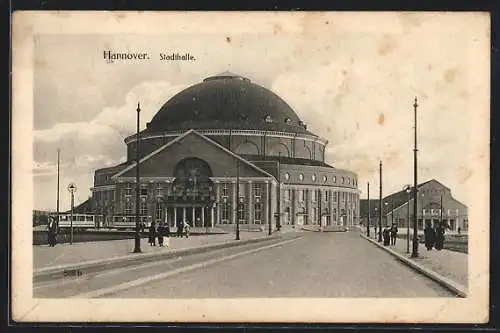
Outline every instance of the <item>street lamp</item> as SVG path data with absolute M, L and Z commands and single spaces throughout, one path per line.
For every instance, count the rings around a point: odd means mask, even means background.
M 382 210 L 383 212 L 382 205 L 382 161 L 380 161 L 379 168 L 379 193 L 379 233 L 378 242 L 382 242 Z
M 412 259 L 418 257 L 418 249 L 417 226 L 417 211 L 418 213 L 417 206 L 418 191 L 417 176 L 417 119 L 417 99 L 416 96 L 413 104 L 414 110 L 414 186 L 413 190 L 414 194 L 413 199 L 414 197 L 414 214 L 413 218 L 414 222 L 413 239 L 413 250 L 411 255 Z
M 367 236 L 370 237 L 370 185 L 368 181 L 367 186 L 367 192 L 368 200 L 367 198 L 368 206 L 368 211 L 367 228 Z
M 236 213 L 236 240 L 240 240 L 239 218 L 240 201 L 239 190 L 239 182 L 240 184 L 239 175 L 239 158 L 237 161 L 237 180 L 236 184 L 237 190 L 237 194 Z
M 75 193 L 77 189 L 75 184 L 74 183 L 70 183 L 68 186 L 68 191 L 70 192 L 71 196 L 71 203 L 70 222 L 70 246 L 73 242 L 73 219 L 74 201 L 74 191 Z
M 139 102 L 136 110 L 137 112 L 137 122 L 136 145 L 136 221 L 135 240 L 134 253 L 142 253 L 141 247 L 140 240 L 140 211 L 139 213 L 140 205 L 140 178 L 139 174 L 140 144 L 140 134 L 139 130 L 140 118 L 140 105 Z
M 410 235 L 410 211 L 411 189 L 411 185 L 405 185 L 403 189 L 404 192 L 408 195 L 407 206 L 407 236 L 406 234 L 407 242 L 407 252 L 409 255 L 410 251 L 410 241 L 409 243 Z

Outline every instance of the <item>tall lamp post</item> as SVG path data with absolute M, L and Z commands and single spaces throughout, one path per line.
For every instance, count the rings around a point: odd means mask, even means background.
M 236 214 L 236 240 L 240 240 L 239 218 L 240 205 L 240 200 L 239 189 L 240 185 L 239 174 L 239 158 L 237 161 L 237 178 L 236 182 L 237 192 Z
M 60 149 L 57 149 L 57 191 L 56 210 L 56 219 L 57 217 L 56 223 L 56 227 L 58 231 L 59 228 L 59 224 L 60 218 L 59 214 L 59 210 L 60 192 L 59 194 L 60 188 Z
M 278 172 L 277 179 L 278 184 L 277 191 L 277 212 L 278 210 L 276 226 L 277 231 L 280 231 L 281 227 L 281 190 L 280 171 L 280 163 L 281 153 L 280 151 L 278 157 L 277 170 L 277 174 Z
M 139 170 L 140 148 L 140 134 L 139 130 L 140 118 L 140 105 L 139 102 L 136 110 L 137 112 L 137 124 L 136 143 L 136 219 L 135 238 L 134 253 L 142 253 L 141 247 L 140 240 L 140 175 Z
M 413 224 L 413 250 L 411 255 L 412 259 L 418 257 L 418 249 L 417 226 L 417 215 L 418 211 L 417 204 L 418 193 L 417 174 L 417 115 L 417 98 L 416 96 L 413 104 L 414 110 L 414 186 L 413 190 L 414 194 L 413 198 L 414 198 Z
M 407 250 L 408 255 L 410 252 L 410 210 L 411 190 L 411 185 L 405 185 L 403 189 L 408 196 L 407 205 Z
M 68 186 L 68 191 L 70 192 L 71 196 L 71 202 L 70 221 L 70 246 L 73 242 L 73 221 L 74 201 L 74 191 L 75 193 L 77 189 L 75 184 L 74 183 L 70 183 Z
M 382 215 L 383 211 L 382 206 L 382 161 L 380 161 L 379 168 L 379 227 L 378 238 L 378 242 L 382 242 Z
M 367 198 L 368 206 L 368 212 L 367 229 L 367 236 L 370 237 L 370 203 L 370 185 L 368 181 L 367 186 L 367 192 L 368 200 Z

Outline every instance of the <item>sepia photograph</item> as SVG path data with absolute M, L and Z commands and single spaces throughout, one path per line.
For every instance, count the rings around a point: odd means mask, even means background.
M 13 319 L 19 322 L 152 322 L 483 323 L 488 321 L 489 273 L 490 19 L 488 13 L 414 12 L 57 12 L 17 11 L 13 15 L 12 57 L 12 203 L 11 278 Z

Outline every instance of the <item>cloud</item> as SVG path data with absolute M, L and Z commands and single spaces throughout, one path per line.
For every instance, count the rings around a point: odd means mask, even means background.
M 34 131 L 34 159 L 33 174 L 35 178 L 35 190 L 41 189 L 49 183 L 55 183 L 57 172 L 57 149 L 60 148 L 60 172 L 66 176 L 68 181 L 79 180 L 78 186 L 87 190 L 93 186 L 93 172 L 97 169 L 112 166 L 124 162 L 126 158 L 126 147 L 123 139 L 136 132 L 137 101 L 141 102 L 141 129 L 144 129 L 146 124 L 169 98 L 184 88 L 183 86 L 175 86 L 163 81 L 150 81 L 141 83 L 133 87 L 124 97 L 122 105 L 105 107 L 98 115 L 86 122 L 58 123 L 48 129 Z M 50 203 L 41 203 L 47 198 L 36 196 L 36 206 L 50 206 Z

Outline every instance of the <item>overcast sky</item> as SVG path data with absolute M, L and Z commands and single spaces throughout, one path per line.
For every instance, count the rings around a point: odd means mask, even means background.
M 242 75 L 280 95 L 296 112 L 312 131 L 329 141 L 326 160 L 337 167 L 352 170 L 358 174 L 362 198 L 366 197 L 366 182 L 371 181 L 371 197 L 378 197 L 378 163 L 381 158 L 384 163 L 384 195 L 400 190 L 404 184 L 413 183 L 413 99 L 418 96 L 419 183 L 434 178 L 451 188 L 457 198 L 467 204 L 468 189 L 467 180 L 472 172 L 466 163 L 474 154 L 470 142 L 474 108 L 473 96 L 478 88 L 470 51 L 485 45 L 486 33 L 455 24 L 453 20 L 437 20 L 403 19 L 393 16 L 395 28 L 392 33 L 364 33 L 342 29 L 330 29 L 328 21 L 321 21 L 322 27 L 295 33 L 281 32 L 278 24 L 271 33 L 202 33 L 189 33 L 120 35 L 74 34 L 40 35 L 35 38 L 34 97 L 34 170 L 35 209 L 54 209 L 56 201 L 56 176 L 57 148 L 61 148 L 61 209 L 69 208 L 69 196 L 65 186 L 72 181 L 78 186 L 76 205 L 90 196 L 94 170 L 123 162 L 126 154 L 124 138 L 135 132 L 136 105 L 139 100 L 142 106 L 141 129 L 168 99 L 183 89 L 217 73 L 229 71 Z M 105 50 L 116 51 L 149 52 L 150 61 L 120 61 L 110 64 L 103 60 Z M 197 60 L 192 62 L 159 61 L 159 52 L 191 53 Z

